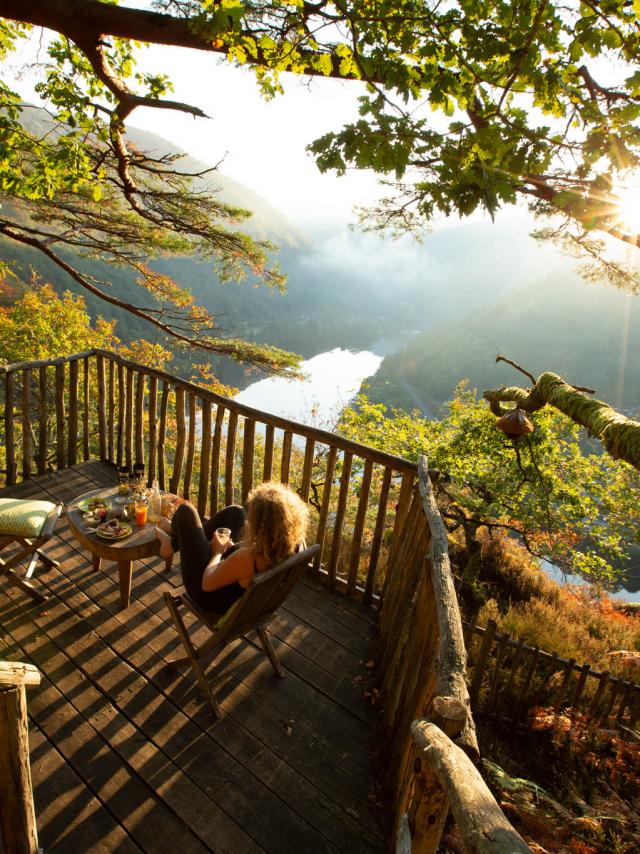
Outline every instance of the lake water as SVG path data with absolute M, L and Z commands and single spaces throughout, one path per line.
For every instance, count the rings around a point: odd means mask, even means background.
M 318 355 L 302 363 L 301 367 L 306 376 L 304 381 L 289 380 L 278 377 L 265 378 L 250 385 L 234 398 L 240 403 L 306 424 L 330 430 L 336 422 L 341 409 L 356 395 L 363 380 L 377 371 L 383 356 L 371 351 L 353 351 L 337 348 Z
M 614 599 L 630 602 L 640 602 L 640 567 L 629 560 L 630 565 L 625 574 L 624 579 L 612 589 L 607 591 L 609 596 Z M 561 585 L 565 584 L 580 587 L 590 586 L 588 580 L 579 575 L 564 573 L 556 566 L 546 561 L 541 561 L 542 568 L 549 577 Z

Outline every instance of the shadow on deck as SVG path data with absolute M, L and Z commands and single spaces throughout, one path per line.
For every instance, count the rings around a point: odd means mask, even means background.
M 179 569 L 167 575 L 159 557 L 135 563 L 130 608 L 120 611 L 116 565 L 93 573 L 90 558 L 72 537 L 64 516 L 45 551 L 62 563 L 59 570 L 38 567 L 35 580 L 50 597 L 44 606 L 34 605 L 26 594 L 0 581 L 0 657 L 34 663 L 43 674 L 42 684 L 28 692 L 32 772 L 40 845 L 47 852 L 228 852 L 234 854 L 249 852 L 381 852 L 386 849 L 382 813 L 369 802 L 373 788 L 377 714 L 364 698 L 369 674 L 365 664 L 373 655 L 373 612 L 309 579 L 298 585 L 269 629 L 288 677 L 277 681 L 267 659 L 252 642 L 241 640 L 227 647 L 212 672 L 225 715 L 218 723 L 190 677 L 166 667 L 163 660 L 178 651 L 178 641 L 165 613 L 161 592 L 180 586 Z M 88 463 L 3 490 L 1 495 L 45 497 L 67 502 L 82 492 L 115 482 L 114 470 L 96 463 Z

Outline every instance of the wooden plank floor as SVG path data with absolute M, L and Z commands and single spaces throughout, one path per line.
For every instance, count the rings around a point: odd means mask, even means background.
M 0 658 L 33 662 L 43 673 L 42 685 L 28 692 L 33 783 L 41 847 L 47 852 L 225 852 L 243 854 L 262 852 L 383 852 L 386 843 L 383 812 L 372 805 L 377 716 L 364 697 L 370 675 L 365 663 L 373 656 L 373 616 L 366 608 L 307 579 L 298 585 L 269 630 L 288 676 L 277 681 L 265 656 L 252 642 L 241 640 L 229 646 L 210 670 L 225 716 L 217 722 L 189 676 L 166 667 L 165 659 L 178 651 L 178 641 L 163 609 L 162 590 L 181 586 L 179 568 L 167 575 L 159 558 L 135 563 L 131 607 L 121 612 L 115 564 L 93 573 L 90 560 L 73 538 L 63 516 L 46 551 L 62 563 L 59 571 L 39 565 L 35 578 L 50 597 L 44 606 L 34 604 L 26 595 L 0 578 Z M 65 502 L 85 491 L 115 482 L 114 471 L 97 463 L 86 463 L 63 472 L 40 477 L 3 491 L 4 496 L 52 498 Z

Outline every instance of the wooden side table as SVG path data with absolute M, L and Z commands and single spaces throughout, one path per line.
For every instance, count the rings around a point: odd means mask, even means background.
M 93 490 L 77 497 L 67 508 L 69 522 L 73 537 L 91 553 L 94 571 L 101 569 L 101 559 L 117 562 L 119 577 L 121 606 L 123 610 L 129 606 L 134 561 L 159 554 L 160 543 L 155 533 L 155 523 L 148 522 L 143 526 L 137 526 L 129 520 L 134 532 L 124 540 L 110 541 L 100 538 L 94 530 L 85 526 L 83 519 L 83 512 L 77 506 L 82 500 L 99 497 L 111 500 L 117 494 L 117 487 Z M 170 561 L 168 566 L 165 568 L 170 569 Z

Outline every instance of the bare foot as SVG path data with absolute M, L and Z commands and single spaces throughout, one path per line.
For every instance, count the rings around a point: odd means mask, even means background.
M 171 537 L 160 527 L 156 525 L 155 531 L 160 543 L 160 555 L 167 560 L 172 560 L 174 553 L 171 543 Z

